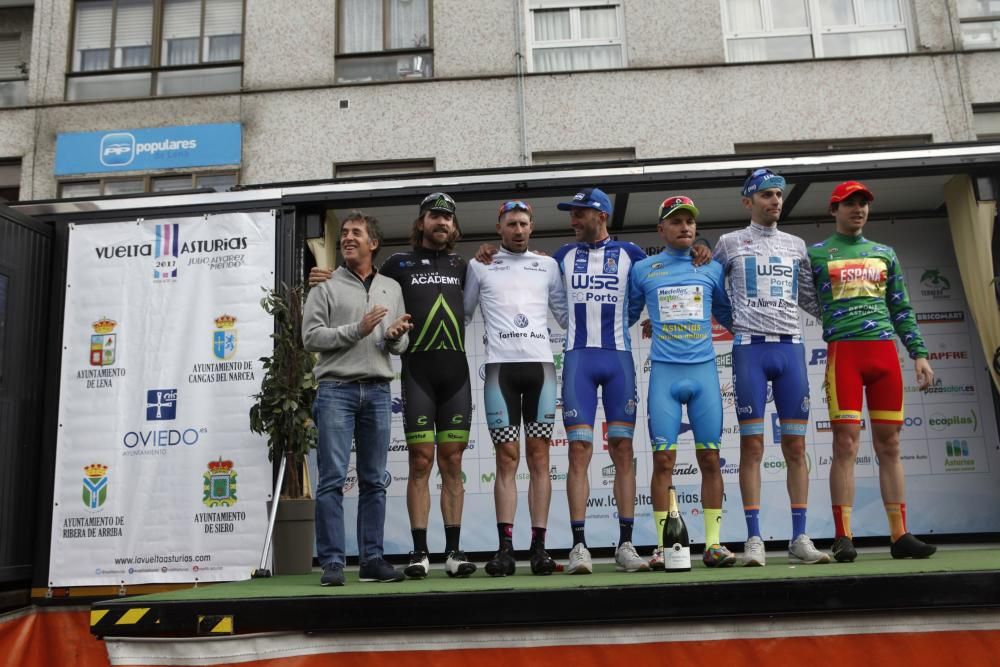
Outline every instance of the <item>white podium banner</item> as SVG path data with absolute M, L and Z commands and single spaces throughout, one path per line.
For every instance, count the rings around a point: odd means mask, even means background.
M 263 212 L 70 226 L 50 562 L 49 586 L 66 586 L 231 580 L 247 578 L 258 560 L 266 527 L 266 502 L 271 496 L 271 470 L 263 438 L 249 433 L 248 411 L 263 376 L 259 358 L 270 353 L 273 322 L 260 306 L 262 288 L 274 285 L 275 251 L 275 213 Z

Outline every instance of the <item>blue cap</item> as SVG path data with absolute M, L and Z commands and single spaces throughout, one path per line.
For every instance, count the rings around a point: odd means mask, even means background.
M 558 203 L 557 206 L 558 210 L 568 211 L 574 208 L 590 208 L 611 215 L 613 210 L 611 202 L 606 193 L 596 187 L 583 189 L 575 195 L 571 201 Z
M 786 183 L 785 179 L 781 176 L 766 168 L 754 170 L 747 178 L 743 186 L 741 194 L 745 197 L 749 197 L 754 193 L 764 189 L 775 188 L 784 190 Z

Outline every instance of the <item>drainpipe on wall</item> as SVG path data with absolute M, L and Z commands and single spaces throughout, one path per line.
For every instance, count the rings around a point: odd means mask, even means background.
M 514 37 L 515 41 L 515 68 L 516 94 L 518 107 L 521 150 L 521 166 L 528 166 L 530 162 L 527 145 L 526 128 L 525 76 L 525 58 L 523 52 L 525 41 L 522 4 L 522 0 L 513 0 L 515 23 Z

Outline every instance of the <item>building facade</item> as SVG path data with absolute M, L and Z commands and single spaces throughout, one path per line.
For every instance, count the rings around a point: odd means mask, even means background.
M 574 163 L 949 143 L 1000 138 L 1000 2 L 992 0 L 481 0 L 42 0 L 27 2 L 0 2 L 0 197 L 21 201 L 377 175 Z M 79 158 L 79 139 L 92 140 L 101 152 L 95 167 Z M 187 149 L 190 125 L 214 142 L 209 150 Z M 108 132 L 134 136 L 123 148 L 104 143 Z M 166 127 L 145 145 L 135 132 Z M 146 145 L 146 161 L 107 151 L 140 151 Z

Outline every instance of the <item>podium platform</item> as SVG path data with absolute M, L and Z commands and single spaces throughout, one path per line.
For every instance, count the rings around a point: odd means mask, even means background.
M 893 560 L 885 549 L 864 549 L 854 564 L 790 565 L 786 556 L 770 555 L 765 568 L 708 569 L 697 559 L 690 573 L 618 573 L 612 563 L 596 563 L 594 575 L 531 576 L 526 562 L 520 561 L 516 576 L 492 579 L 480 569 L 472 578 L 451 579 L 438 567 L 424 580 L 382 584 L 358 582 L 356 569 L 347 572 L 347 586 L 320 587 L 318 573 L 202 586 L 169 592 L 97 602 L 91 608 L 91 630 L 97 637 L 195 637 L 282 632 L 306 633 L 411 630 L 443 630 L 643 623 L 702 619 L 743 618 L 861 612 L 1000 606 L 1000 552 L 991 547 L 965 547 L 942 548 L 928 560 Z

